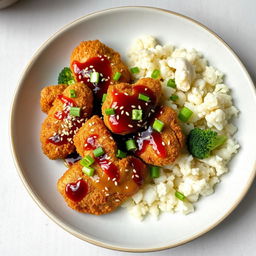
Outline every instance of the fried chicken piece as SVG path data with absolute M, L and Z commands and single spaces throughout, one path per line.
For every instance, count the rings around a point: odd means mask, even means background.
M 140 160 L 134 157 L 130 156 L 119 160 L 116 156 L 117 147 L 111 135 L 105 126 L 102 120 L 97 116 L 94 116 L 88 120 L 74 137 L 74 143 L 79 154 L 84 157 L 88 155 L 94 159 L 94 163 L 89 166 L 94 169 L 94 176 L 88 176 L 82 172 L 83 167 L 79 162 L 74 164 L 59 180 L 57 186 L 59 191 L 63 196 L 69 207 L 78 211 L 99 215 L 101 214 L 105 214 L 114 210 L 126 200 L 138 191 L 147 175 L 147 169 L 145 164 Z M 87 192 L 82 195 L 78 194 L 78 198 L 74 198 L 73 193 L 70 195 L 68 189 L 78 183 L 81 178 L 87 185 Z M 93 151 L 100 147 L 103 149 L 104 153 L 96 158 Z
M 75 147 L 73 143 L 73 137 L 74 135 L 86 120 L 86 119 L 90 117 L 92 110 L 93 95 L 91 91 L 88 87 L 81 83 L 80 83 L 70 85 L 63 91 L 62 95 L 60 95 L 54 100 L 53 105 L 49 111 L 48 110 L 48 115 L 44 121 L 41 128 L 40 138 L 43 152 L 51 159 L 55 159 L 64 158 L 75 150 Z M 70 112 L 70 107 L 76 107 L 78 112 L 80 111 L 80 116 L 73 116 Z M 70 90 L 75 90 L 76 96 L 75 98 L 70 98 Z
M 137 131 L 146 126 L 151 115 L 153 114 L 161 96 L 161 85 L 159 81 L 151 78 L 142 78 L 134 84 L 122 83 L 110 86 L 107 93 L 106 99 L 102 106 L 102 113 L 104 117 L 104 121 L 106 126 L 114 133 L 122 135 L 133 133 Z M 109 110 L 112 110 L 113 112 L 109 114 Z
M 136 139 L 138 147 L 138 150 L 134 153 L 138 156 L 145 162 L 152 165 L 163 166 L 171 164 L 176 160 L 179 155 L 184 144 L 185 138 L 180 126 L 178 122 L 177 115 L 175 111 L 169 107 L 163 106 L 157 114 L 153 120 L 158 119 L 164 123 L 164 128 L 160 133 L 153 130 L 151 125 L 146 131 L 139 133 Z
M 58 84 L 60 85 L 52 85 L 45 87 L 41 90 L 40 104 L 41 108 L 42 111 L 47 114 L 48 112 L 52 106 L 55 99 L 58 95 L 62 94 L 65 89 L 66 89 L 68 85 L 62 84 Z
M 131 78 L 129 70 L 125 64 L 122 61 L 119 53 L 110 48 L 102 43 L 98 40 L 94 40 L 92 41 L 83 41 L 73 50 L 70 61 L 70 67 L 74 75 L 75 79 L 79 82 L 83 82 L 89 86 L 93 91 L 99 101 L 101 101 L 103 93 L 106 93 L 109 85 L 117 83 L 113 78 L 118 71 L 121 75 L 118 81 L 121 82 L 129 82 Z M 98 80 L 96 78 L 96 82 L 90 82 L 90 73 L 98 71 L 99 75 Z

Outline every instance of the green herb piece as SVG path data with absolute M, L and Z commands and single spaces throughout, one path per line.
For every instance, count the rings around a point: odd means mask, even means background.
M 160 75 L 160 70 L 156 69 L 152 72 L 151 77 L 152 78 L 157 79 Z
M 150 176 L 153 178 L 158 178 L 160 175 L 160 167 L 156 166 L 150 166 Z
M 90 82 L 93 83 L 98 83 L 99 82 L 99 78 L 100 76 L 99 72 L 91 72 L 90 75 Z
M 135 140 L 131 139 L 129 140 L 127 140 L 126 143 L 126 147 L 128 151 L 133 150 L 134 150 L 138 147 L 136 147 L 136 143 Z
M 105 153 L 102 147 L 100 147 L 96 148 L 93 152 L 94 156 L 97 157 L 101 156 Z
M 116 155 L 116 157 L 121 158 L 125 158 L 127 155 L 127 153 L 122 151 L 123 150 L 119 150 L 119 148 Z
M 74 89 L 71 89 L 70 92 L 70 98 L 76 98 L 76 93 Z
M 139 93 L 138 99 L 148 102 L 150 99 L 150 97 L 146 95 Z
M 132 120 L 142 120 L 142 116 L 143 114 L 142 110 L 137 109 L 133 109 L 132 112 Z
M 121 73 L 120 72 L 116 72 L 113 77 L 113 80 L 118 81 L 120 78 L 121 77 Z
M 89 176 L 93 176 L 94 174 L 94 168 L 90 167 L 86 167 L 86 166 L 82 168 L 82 172 L 87 175 Z
M 114 115 L 115 114 L 115 110 L 113 108 L 109 108 L 105 110 L 105 114 L 108 115 Z
M 156 119 L 153 124 L 153 129 L 159 132 L 161 132 L 164 126 L 164 123 L 161 121 L 157 119 Z
M 133 67 L 130 69 L 131 73 L 135 74 L 140 72 L 139 68 L 137 67 Z
M 75 116 L 80 117 L 80 114 L 81 108 L 77 107 L 70 107 L 70 113 L 68 113 L 72 116 Z
M 71 69 L 68 67 L 64 67 L 61 71 L 58 76 L 58 84 L 63 84 L 70 85 L 75 83 L 75 80 L 72 73 Z
M 176 88 L 176 86 L 175 79 L 169 79 L 167 82 L 167 86 L 172 88 Z
M 175 95 L 171 95 L 169 99 L 173 101 L 175 101 L 179 99 L 179 96 L 174 94 Z
M 177 192 L 176 190 L 175 195 L 179 200 L 184 201 L 186 197 L 185 196 L 185 195 L 178 191 Z
M 178 115 L 178 118 L 183 122 L 187 122 L 192 115 L 193 113 L 189 108 L 185 107 L 183 107 L 180 111 Z
M 80 162 L 81 165 L 87 167 L 88 167 L 93 164 L 95 160 L 89 155 L 88 155 L 84 157 Z
M 102 97 L 102 103 L 106 100 L 107 94 L 105 92 Z

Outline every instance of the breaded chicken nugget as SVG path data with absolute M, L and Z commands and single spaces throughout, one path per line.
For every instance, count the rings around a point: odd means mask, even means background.
M 88 87 L 81 83 L 80 83 L 70 85 L 63 91 L 62 95 L 58 95 L 53 104 L 52 108 L 48 111 L 48 115 L 42 124 L 40 138 L 42 146 L 43 151 L 50 159 L 54 159 L 65 158 L 66 156 L 74 151 L 75 147 L 73 144 L 73 137 L 82 125 L 91 114 L 92 110 L 93 95 L 91 91 Z M 75 93 L 75 97 L 70 98 L 70 92 Z
M 146 131 L 140 132 L 136 138 L 138 148 L 135 154 L 141 158 L 145 162 L 149 164 L 160 166 L 167 165 L 173 163 L 177 159 L 184 144 L 185 138 L 177 119 L 177 115 L 175 111 L 169 107 L 163 106 L 158 112 L 153 120 L 153 121 L 157 120 L 161 121 L 164 125 L 161 132 L 156 131 L 152 127 L 153 122 Z
M 93 91 L 99 101 L 101 101 L 103 93 L 106 93 L 109 85 L 117 83 L 117 79 L 120 82 L 130 82 L 130 73 L 126 65 L 122 61 L 119 53 L 108 47 L 102 43 L 98 40 L 94 40 L 92 41 L 84 41 L 79 44 L 73 51 L 70 62 L 70 67 L 74 75 L 75 79 L 79 82 L 83 82 L 89 86 Z
M 52 106 L 55 99 L 58 95 L 62 94 L 65 89 L 66 89 L 68 85 L 62 84 L 58 84 L 60 85 L 52 85 L 45 87 L 41 90 L 40 104 L 41 108 L 42 111 L 47 114 L 48 112 Z
M 121 178 L 119 182 L 113 182 L 108 180 L 105 174 L 98 165 L 94 165 L 96 175 L 92 176 L 89 176 L 83 173 L 83 166 L 78 162 L 71 166 L 59 180 L 57 184 L 58 190 L 64 198 L 68 205 L 73 209 L 81 212 L 99 215 L 108 213 L 114 210 L 136 192 L 138 191 L 139 187 L 133 180 L 134 178 L 138 183 L 141 181 L 140 177 L 146 173 L 146 166 L 139 159 L 132 157 L 128 157 L 118 161 L 117 165 Z M 136 167 L 140 174 L 133 174 Z M 137 175 L 137 177 L 133 176 Z
M 74 137 L 74 142 L 79 154 L 84 157 L 79 163 L 75 163 L 63 176 L 58 182 L 58 189 L 70 207 L 76 210 L 93 214 L 104 214 L 112 211 L 127 199 L 138 191 L 147 175 L 147 169 L 145 164 L 140 160 L 131 156 L 121 159 L 116 158 L 117 147 L 109 132 L 101 119 L 97 116 L 94 116 L 88 120 Z M 83 179 L 83 187 L 87 188 L 85 194 L 83 189 L 82 197 L 76 184 L 80 184 L 79 179 Z M 85 159 L 91 160 L 89 167 L 83 167 Z M 88 171 L 93 172 L 92 176 L 88 176 Z M 72 185 L 74 189 L 72 190 Z
M 159 81 L 151 78 L 142 78 L 132 85 L 126 83 L 122 83 L 110 86 L 107 93 L 106 99 L 102 106 L 102 113 L 104 117 L 104 121 L 106 126 L 114 133 L 122 135 L 133 133 L 137 131 L 146 126 L 150 117 L 154 112 L 154 110 L 158 103 L 161 96 L 161 85 Z

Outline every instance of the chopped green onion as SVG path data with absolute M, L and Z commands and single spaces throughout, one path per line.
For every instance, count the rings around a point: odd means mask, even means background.
M 181 200 L 184 201 L 185 197 L 186 199 L 185 195 L 178 191 L 176 191 L 175 194 L 176 197 Z
M 175 101 L 179 99 L 179 96 L 177 95 L 171 95 L 169 99 L 173 101 Z
M 115 110 L 113 108 L 109 108 L 105 110 L 105 114 L 108 115 L 114 115 L 115 114 Z
M 167 82 L 167 86 L 172 88 L 176 88 L 176 86 L 175 79 L 169 79 Z
M 134 73 L 139 73 L 140 71 L 138 67 L 133 67 L 130 69 L 131 73 L 136 74 Z
M 150 176 L 153 178 L 158 178 L 160 175 L 160 167 L 156 166 L 150 166 Z
M 151 77 L 152 78 L 157 79 L 160 75 L 160 70 L 156 69 L 152 72 Z
M 127 140 L 126 143 L 126 147 L 128 151 L 133 150 L 135 150 L 137 148 L 136 145 L 135 140 L 131 139 L 129 140 Z
M 76 93 L 74 89 L 71 89 L 70 92 L 70 96 L 71 98 L 75 98 L 76 97 Z
M 89 176 L 93 176 L 94 174 L 94 168 L 90 167 L 86 167 L 86 166 L 82 168 L 82 172 L 87 175 Z
M 72 116 L 76 116 L 80 117 L 80 110 L 82 110 L 78 107 L 70 107 L 70 113 L 68 113 Z
M 96 148 L 93 152 L 94 156 L 97 157 L 101 156 L 105 153 L 102 147 L 100 147 Z
M 102 97 L 102 103 L 106 100 L 107 94 L 105 92 Z
M 143 114 L 142 110 L 137 109 L 133 109 L 132 112 L 132 120 L 142 120 L 142 114 Z
M 178 117 L 181 121 L 186 122 L 187 122 L 193 113 L 189 108 L 185 107 L 183 107 L 180 111 L 178 115 Z
M 153 124 L 153 129 L 159 132 L 161 132 L 164 126 L 164 123 L 161 121 L 157 119 L 156 119 Z
M 113 80 L 118 81 L 120 78 L 121 77 L 121 73 L 120 72 L 116 72 L 113 77 Z
M 100 76 L 99 72 L 93 72 L 91 73 L 90 74 L 90 82 L 93 83 L 98 83 L 99 82 L 99 78 Z
M 119 150 L 119 148 L 116 155 L 116 157 L 121 158 L 125 158 L 127 155 L 127 153 L 122 151 L 123 150 Z
M 80 162 L 80 164 L 83 166 L 85 166 L 87 167 L 93 164 L 95 160 L 89 155 L 85 156 Z
M 138 99 L 148 102 L 150 99 L 150 97 L 146 95 L 139 93 Z

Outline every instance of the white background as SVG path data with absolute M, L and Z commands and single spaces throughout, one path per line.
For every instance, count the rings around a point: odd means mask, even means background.
M 0 256 L 6 256 L 13 255 L 17 256 L 48 255 L 60 256 L 73 255 L 104 255 L 108 256 L 137 255 L 137 254 L 118 252 L 100 248 L 80 240 L 67 233 L 54 223 L 40 210 L 27 193 L 18 176 L 11 157 L 9 142 L 9 116 L 11 103 L 18 80 L 21 73 L 37 48 L 55 32 L 71 21 L 89 13 L 111 7 L 130 5 L 145 5 L 159 7 L 182 13 L 203 23 L 223 38 L 235 51 L 244 63 L 255 82 L 256 80 L 256 1 L 252 0 L 143 0 L 59 0 L 20 0 L 16 5 L 0 11 L 0 114 L 1 118 L 0 125 L 1 130 L 0 145 Z M 146 255 L 205 255 L 209 256 L 234 255 L 256 255 L 256 201 L 255 192 L 256 184 L 255 181 L 250 190 L 240 205 L 226 220 L 213 230 L 201 237 L 185 245 L 161 252 L 143 254 Z M 251 120 L 255 123 L 255 116 Z

